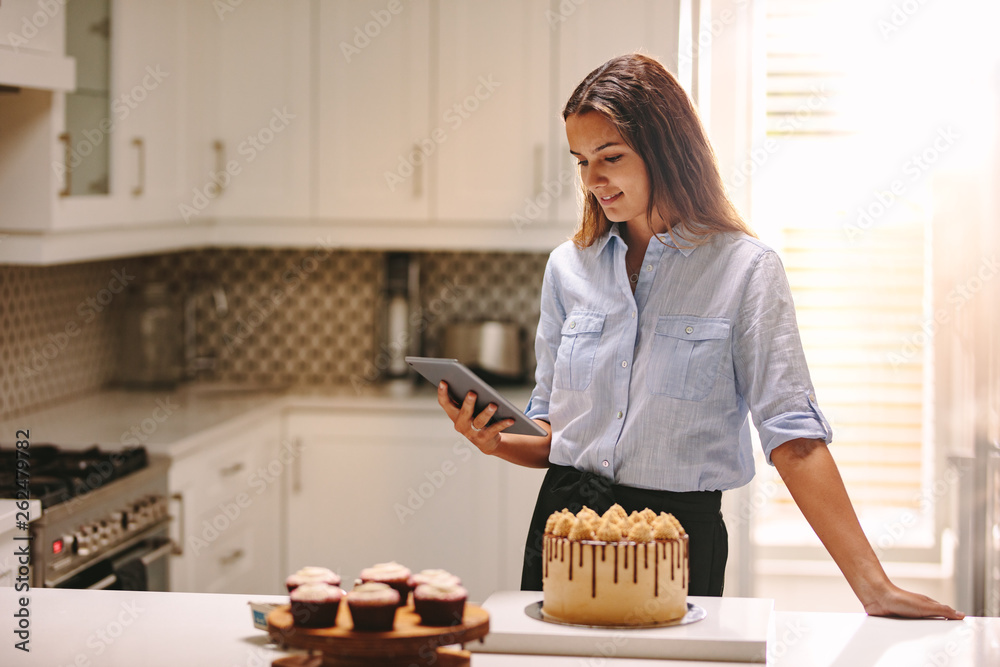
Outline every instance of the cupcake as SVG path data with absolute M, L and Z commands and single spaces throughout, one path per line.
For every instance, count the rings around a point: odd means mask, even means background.
M 343 592 L 340 588 L 322 583 L 305 583 L 296 587 L 290 594 L 292 616 L 295 625 L 307 628 L 325 628 L 334 626 Z
M 327 568 L 307 566 L 286 578 L 286 588 L 290 594 L 297 586 L 307 583 L 323 583 L 336 587 L 341 585 L 341 577 Z
M 461 585 L 461 579 L 457 576 L 450 573 L 442 569 L 427 569 L 410 576 L 408 583 L 411 590 L 422 584 L 429 583 L 443 583 L 448 584 Z
M 414 591 L 414 609 L 421 616 L 421 624 L 431 626 L 448 626 L 461 624 L 464 613 L 464 608 L 467 597 L 467 591 L 461 585 L 446 583 L 426 583 L 418 586 Z
M 410 590 L 409 581 L 411 574 L 409 569 L 395 562 L 377 564 L 372 567 L 363 569 L 360 574 L 361 583 L 383 583 L 389 585 L 399 593 L 399 606 L 406 606 Z
M 389 631 L 393 629 L 394 620 L 400 597 L 398 591 L 384 583 L 369 582 L 359 584 L 346 595 L 348 605 L 352 618 L 355 631 Z

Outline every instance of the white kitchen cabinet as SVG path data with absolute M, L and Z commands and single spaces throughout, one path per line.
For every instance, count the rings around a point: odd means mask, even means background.
M 553 122 L 550 104 L 550 51 L 552 31 L 544 14 L 545 4 L 529 0 L 504 2 L 443 0 L 439 3 L 436 48 L 437 93 L 433 121 L 446 139 L 438 146 L 435 217 L 447 221 L 503 221 L 511 225 L 511 233 L 519 232 L 510 221 L 513 215 L 523 215 L 525 219 L 542 224 L 555 211 L 547 211 L 543 187 L 552 175 L 545 169 L 551 161 L 550 129 Z M 537 216 L 529 217 L 535 207 L 540 209 Z
M 69 90 L 73 88 L 74 64 L 72 59 L 65 57 L 65 5 L 60 2 L 39 2 L 35 0 L 8 0 L 0 13 L 0 85 L 48 90 Z
M 314 3 L 305 0 L 234 3 L 210 3 L 203 0 L 186 0 L 183 69 L 188 75 L 188 95 L 183 115 L 184 183 L 176 209 L 186 221 L 216 217 L 240 220 L 247 218 L 301 218 L 309 216 L 311 179 L 311 47 L 314 30 L 310 24 Z
M 414 571 L 441 567 L 461 577 L 473 600 L 482 601 L 496 590 L 519 586 L 520 556 L 530 512 L 524 517 L 524 496 L 534 501 L 531 476 L 511 475 L 511 464 L 482 454 L 455 430 L 446 416 L 435 410 L 394 408 L 322 411 L 295 409 L 287 418 L 286 434 L 302 450 L 290 479 L 288 510 L 287 564 L 290 572 L 307 565 L 326 566 L 340 573 L 349 587 L 362 568 L 394 559 Z M 516 546 L 507 542 L 510 535 L 516 536 Z
M 315 139 L 317 177 L 316 186 L 317 216 L 351 221 L 364 220 L 426 221 L 429 215 L 429 164 L 437 147 L 433 122 L 429 119 L 430 71 L 430 3 L 395 0 L 365 0 L 361 1 L 318 3 L 319 40 L 317 69 L 318 133 Z
M 180 16 L 178 0 L 161 0 L 139 3 L 116 0 L 110 4 L 110 23 L 98 21 L 78 32 L 91 35 L 107 30 L 110 41 L 109 71 L 103 74 L 110 101 L 106 108 L 98 104 L 83 113 L 84 121 L 68 131 L 66 94 L 26 90 L 4 96 L 0 103 L 0 118 L 5 130 L 0 146 L 0 194 L 6 205 L 0 215 L 0 229 L 18 232 L 76 231 L 163 222 L 177 217 L 178 158 L 177 121 L 182 75 L 177 68 Z M 104 147 L 109 147 L 107 177 L 89 175 L 85 185 L 71 190 L 75 193 L 92 190 L 106 194 L 69 194 L 67 178 L 85 176 L 66 167 Z M 88 81 L 101 78 L 85 67 L 77 72 Z
M 53 228 L 74 229 L 166 222 L 177 218 L 177 208 L 179 156 L 177 134 L 183 75 L 179 69 L 181 12 L 179 0 L 158 0 L 140 3 L 117 0 L 111 3 L 110 44 L 110 110 L 96 115 L 83 131 L 69 137 L 69 149 L 82 155 L 101 142 L 110 142 L 108 194 L 57 196 Z
M 182 552 L 172 557 L 170 573 L 172 591 L 276 594 L 282 592 L 284 577 L 280 549 L 283 484 L 295 455 L 294 449 L 280 441 L 281 422 L 278 416 L 269 416 L 249 427 L 245 427 L 221 440 L 207 441 L 192 453 L 173 462 L 169 471 L 169 486 L 172 499 L 172 537 Z
M 575 88 L 586 75 L 613 57 L 638 50 L 657 59 L 673 74 L 677 75 L 682 24 L 682 10 L 691 4 L 688 0 L 589 0 L 585 3 L 565 2 L 553 3 L 549 18 L 558 35 L 555 90 L 557 102 L 553 112 L 559 119 L 559 131 L 555 133 L 556 174 L 576 173 L 576 158 L 570 155 L 561 116 L 562 109 Z M 557 219 L 568 224 L 577 224 L 581 211 L 578 187 L 568 187 L 560 192 Z M 690 21 L 683 21 L 684 28 L 690 32 Z

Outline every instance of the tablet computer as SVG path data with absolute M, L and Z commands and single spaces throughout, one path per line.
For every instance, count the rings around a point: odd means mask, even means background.
M 478 414 L 491 403 L 497 405 L 497 410 L 487 426 L 504 419 L 514 419 L 515 423 L 502 432 L 525 435 L 544 436 L 548 433 L 502 395 L 456 359 L 406 356 L 405 361 L 419 373 L 436 386 L 443 380 L 448 383 L 450 397 L 460 405 L 470 390 L 476 394 L 476 400 L 474 412 Z

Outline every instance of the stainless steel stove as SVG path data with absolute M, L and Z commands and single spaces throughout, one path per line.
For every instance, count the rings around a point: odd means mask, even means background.
M 143 590 L 169 590 L 168 558 L 173 549 L 169 536 L 167 473 L 168 458 L 149 456 L 142 447 L 111 451 L 93 447 L 79 452 L 48 445 L 33 445 L 30 450 L 30 496 L 42 501 L 42 516 L 31 523 L 31 586 L 43 587 Z M 14 449 L 0 447 L 0 498 L 14 498 L 17 490 L 13 473 Z

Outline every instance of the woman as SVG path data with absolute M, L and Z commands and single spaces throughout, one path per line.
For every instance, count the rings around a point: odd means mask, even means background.
M 536 384 L 526 413 L 550 433 L 546 438 L 506 434 L 510 420 L 487 426 L 495 406 L 473 415 L 474 396 L 456 406 L 443 383 L 437 397 L 457 429 L 482 451 L 520 465 L 548 468 L 529 530 L 521 588 L 541 589 L 540 543 L 545 520 L 552 511 L 587 505 L 601 514 L 616 501 L 630 511 L 646 508 L 673 513 L 690 534 L 690 595 L 722 595 L 728 540 L 720 509 L 722 491 L 748 484 L 754 472 L 747 415 L 751 411 L 765 453 L 870 615 L 963 617 L 929 598 L 901 590 L 889 581 L 862 531 L 827 446 L 833 434 L 817 404 L 799 338 L 789 286 L 777 254 L 756 239 L 727 198 L 710 145 L 691 102 L 674 78 L 657 61 L 634 53 L 613 59 L 586 76 L 562 110 L 571 154 L 577 157 L 585 200 L 582 224 L 572 240 L 553 250 L 545 271 L 536 344 Z

